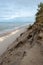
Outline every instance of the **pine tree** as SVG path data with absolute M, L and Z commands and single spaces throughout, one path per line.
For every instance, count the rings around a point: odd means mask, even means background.
M 38 6 L 38 11 L 36 15 L 36 23 L 39 23 L 37 24 L 42 23 L 43 25 L 43 3 L 40 3 Z

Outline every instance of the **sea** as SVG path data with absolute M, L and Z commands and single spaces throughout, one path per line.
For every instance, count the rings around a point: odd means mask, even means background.
M 0 22 L 0 34 L 4 33 L 5 32 L 12 31 L 10 30 L 15 30 L 21 27 L 32 24 L 32 22 Z

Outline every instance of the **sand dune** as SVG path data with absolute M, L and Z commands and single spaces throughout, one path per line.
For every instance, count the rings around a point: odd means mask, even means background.
M 0 56 L 0 65 L 43 65 L 43 30 L 42 26 L 40 30 L 40 28 L 33 27 L 35 28 L 31 27 L 27 29 L 27 31 L 26 29 L 24 33 L 21 33 L 19 37 L 14 41 L 13 42 L 8 48 L 5 53 Z

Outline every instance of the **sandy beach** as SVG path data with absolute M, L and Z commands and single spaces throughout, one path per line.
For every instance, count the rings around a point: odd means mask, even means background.
M 1 55 L 0 57 L 0 65 L 43 65 L 43 27 L 42 26 L 39 28 L 39 27 L 37 27 L 37 25 L 36 26 L 33 25 L 33 26 L 31 26 L 27 28 L 27 27 L 23 27 L 21 29 L 18 29 L 18 30 L 14 31 L 9 34 L 5 36 L 0 38 L 0 55 Z M 40 29 L 40 28 L 42 28 Z M 1 54 L 2 54 L 2 55 Z
M 0 55 L 4 53 L 8 47 L 9 46 L 16 40 L 16 38 L 20 36 L 20 34 L 26 31 L 26 28 L 29 26 L 25 26 L 21 28 L 11 32 L 6 34 L 6 36 L 4 33 L 4 36 L 0 37 Z

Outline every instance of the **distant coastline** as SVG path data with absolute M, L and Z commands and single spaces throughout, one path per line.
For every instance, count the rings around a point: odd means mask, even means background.
M 32 24 L 34 22 L 0 22 L 0 32 L 5 30 L 16 29 L 19 27 L 20 27 L 24 26 L 28 24 Z
M 0 31 L 0 37 L 4 36 L 11 33 L 12 32 L 25 27 L 27 27 L 31 24 L 24 24 L 26 25 L 21 25 L 21 26 L 10 29 L 5 29 L 7 30 Z

